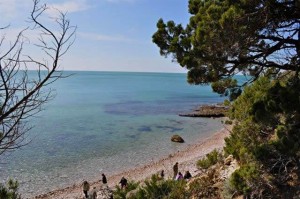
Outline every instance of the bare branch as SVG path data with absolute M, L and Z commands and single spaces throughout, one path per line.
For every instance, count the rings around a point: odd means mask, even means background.
M 53 98 L 52 89 L 46 89 L 46 87 L 61 78 L 64 78 L 63 74 L 58 69 L 60 58 L 69 50 L 70 46 L 74 43 L 76 27 L 70 25 L 70 22 L 66 19 L 66 15 L 60 12 L 59 18 L 54 20 L 58 26 L 59 30 L 53 30 L 47 27 L 47 24 L 42 23 L 40 20 L 47 8 L 46 4 L 40 5 L 38 0 L 33 0 L 33 9 L 30 15 L 34 30 L 39 31 L 38 43 L 33 45 L 38 48 L 40 52 L 44 52 L 45 57 L 41 60 L 30 55 L 23 54 L 23 34 L 28 28 L 20 31 L 15 40 L 10 46 L 0 57 L 0 155 L 7 151 L 16 149 L 27 143 L 26 134 L 31 128 L 28 121 L 38 113 L 43 110 L 43 105 Z M 5 36 L 0 41 L 0 48 L 4 48 Z M 27 70 L 35 67 L 35 72 Z M 9 27 L 2 27 L 0 30 L 4 30 Z

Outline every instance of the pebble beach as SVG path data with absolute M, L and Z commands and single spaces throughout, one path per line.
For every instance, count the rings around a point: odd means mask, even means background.
M 229 128 L 225 127 L 215 133 L 210 137 L 203 140 L 199 140 L 196 144 L 191 145 L 186 148 L 175 153 L 169 155 L 157 161 L 153 161 L 147 164 L 136 167 L 128 170 L 122 171 L 116 174 L 107 177 L 108 181 L 108 186 L 113 189 L 117 185 L 121 178 L 123 176 L 130 181 L 142 181 L 154 174 L 159 172 L 163 169 L 165 172 L 166 178 L 171 178 L 172 174 L 172 169 L 173 165 L 177 162 L 179 163 L 179 171 L 184 172 L 188 170 L 193 176 L 201 173 L 201 170 L 197 169 L 196 165 L 196 161 L 204 157 L 208 153 L 215 149 L 222 149 L 225 143 L 224 138 L 228 136 L 230 132 Z M 83 198 L 81 183 L 77 183 L 67 187 L 60 189 L 55 190 L 32 197 L 36 199 L 68 199 Z M 95 175 L 99 176 L 99 180 L 90 181 L 91 187 L 101 188 L 102 184 L 100 181 L 101 177 L 101 173 L 95 173 Z

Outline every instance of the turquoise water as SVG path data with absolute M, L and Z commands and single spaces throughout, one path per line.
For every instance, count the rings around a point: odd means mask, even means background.
M 0 170 L 0 180 L 5 181 L 9 176 L 17 179 L 20 183 L 20 189 L 24 196 L 28 196 L 49 191 L 79 182 L 83 179 L 95 179 L 103 172 L 110 174 L 155 160 L 184 148 L 202 138 L 205 138 L 222 127 L 220 120 L 214 119 L 178 117 L 178 114 L 192 110 L 199 105 L 216 103 L 225 100 L 211 91 L 210 86 L 192 86 L 186 83 L 186 74 L 108 72 L 65 72 L 64 75 L 73 74 L 69 77 L 58 81 L 50 86 L 55 89 L 56 97 L 45 106 L 45 110 L 30 122 L 35 125 L 28 135 L 31 142 L 20 150 L 16 151 L 1 159 Z M 172 134 L 179 134 L 186 140 L 185 144 L 173 143 L 169 141 Z

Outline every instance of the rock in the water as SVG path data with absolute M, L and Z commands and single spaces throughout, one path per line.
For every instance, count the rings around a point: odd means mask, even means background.
M 221 105 L 204 105 L 195 110 L 190 113 L 187 113 L 179 114 L 179 116 L 190 117 L 224 117 L 229 108 L 229 107 Z
M 180 136 L 178 135 L 174 135 L 171 137 L 171 141 L 175 142 L 184 143 L 184 139 Z

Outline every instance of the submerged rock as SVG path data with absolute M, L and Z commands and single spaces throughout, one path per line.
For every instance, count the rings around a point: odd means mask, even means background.
M 180 136 L 178 135 L 174 135 L 171 137 L 171 141 L 173 142 L 184 143 L 184 139 Z

